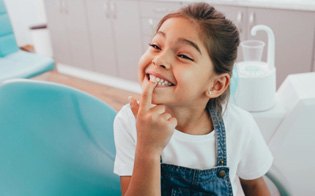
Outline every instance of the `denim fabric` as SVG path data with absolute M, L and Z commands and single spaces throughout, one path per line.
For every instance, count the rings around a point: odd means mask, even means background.
M 209 113 L 211 117 L 213 123 L 216 139 L 216 144 L 217 156 L 216 167 L 211 169 L 201 170 L 161 163 L 161 191 L 163 196 L 204 196 L 208 195 L 223 196 L 232 196 L 233 194 L 229 176 L 229 168 L 227 167 L 226 146 L 226 140 L 224 123 L 221 114 L 218 114 L 215 109 L 214 104 L 210 102 L 207 107 Z

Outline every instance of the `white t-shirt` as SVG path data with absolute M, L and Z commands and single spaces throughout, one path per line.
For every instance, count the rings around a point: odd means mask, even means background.
M 230 169 L 230 178 L 235 196 L 237 189 L 238 177 L 245 179 L 254 179 L 262 176 L 268 171 L 272 164 L 273 158 L 270 151 L 263 138 L 258 127 L 251 114 L 230 103 L 223 114 L 223 119 L 226 131 L 227 159 L 227 165 Z M 191 135 L 175 130 L 174 134 L 165 148 L 162 154 L 163 163 L 171 164 L 186 167 L 197 169 L 209 169 L 215 167 L 216 158 L 215 145 L 215 135 L 213 131 L 206 135 Z M 137 137 L 135 119 L 128 103 L 119 111 L 115 119 L 114 126 L 114 134 L 116 149 L 116 155 L 114 167 L 114 173 L 120 176 L 132 176 L 136 143 Z

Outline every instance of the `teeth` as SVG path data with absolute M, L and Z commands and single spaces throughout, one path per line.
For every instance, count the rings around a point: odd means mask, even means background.
M 173 84 L 167 81 L 157 77 L 153 75 L 149 75 L 149 77 L 150 81 L 155 82 L 159 85 L 162 86 L 170 86 Z

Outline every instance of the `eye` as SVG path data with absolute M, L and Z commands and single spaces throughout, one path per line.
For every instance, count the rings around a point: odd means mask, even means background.
M 179 57 L 186 60 L 194 61 L 192 58 L 184 54 L 179 54 L 178 57 Z
M 161 48 L 156 44 L 150 43 L 149 46 L 157 50 L 161 50 Z

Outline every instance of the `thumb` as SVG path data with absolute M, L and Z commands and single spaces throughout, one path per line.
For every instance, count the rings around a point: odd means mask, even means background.
M 129 101 L 130 107 L 135 118 L 137 118 L 139 108 L 139 104 L 138 102 L 134 97 L 130 96 L 128 97 Z

